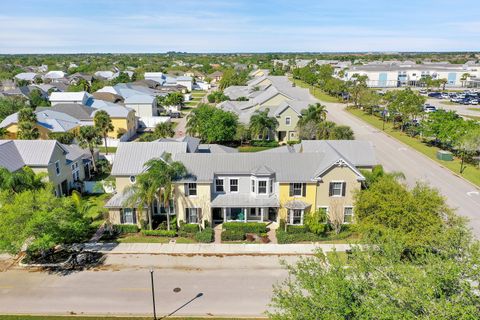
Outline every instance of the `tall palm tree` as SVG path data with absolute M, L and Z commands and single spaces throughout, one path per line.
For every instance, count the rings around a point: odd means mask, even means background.
M 299 120 L 298 124 L 300 126 L 304 125 L 310 121 L 314 121 L 317 124 L 321 122 L 326 120 L 327 112 L 326 107 L 319 103 L 315 103 L 308 106 L 308 108 L 302 111 L 302 116 Z
M 174 181 L 186 175 L 187 171 L 184 165 L 180 162 L 172 161 L 170 154 L 165 154 L 162 159 L 157 158 L 149 160 L 145 163 L 146 171 L 137 176 L 135 184 L 125 189 L 124 193 L 129 195 L 124 204 L 141 209 L 146 208 L 148 218 L 149 228 L 152 229 L 152 211 L 153 205 L 156 200 L 164 206 L 167 210 L 167 227 L 170 231 L 170 201 L 172 196 L 173 184 Z
M 44 177 L 47 176 L 44 174 L 35 174 L 33 170 L 29 167 L 25 167 L 21 170 L 15 172 L 11 172 L 1 166 L 0 171 L 0 190 L 4 190 L 9 192 L 18 193 L 28 190 L 37 190 L 45 187 Z
M 104 139 L 104 143 L 106 151 L 107 156 L 108 154 L 107 141 L 108 133 L 113 131 L 114 129 L 111 118 L 107 112 L 103 110 L 102 110 L 95 112 L 94 119 L 94 125 L 96 129 L 100 132 Z
M 163 123 L 158 123 L 155 127 L 154 131 L 153 132 L 154 137 L 157 139 L 172 137 L 174 136 L 175 132 L 173 128 L 173 123 L 171 122 L 165 122 Z
M 96 127 L 90 126 L 81 126 L 77 137 L 79 144 L 82 148 L 88 148 L 92 157 L 92 160 L 94 171 L 97 172 L 96 160 L 94 155 L 95 149 L 101 142 L 101 137 L 100 133 Z
M 249 126 L 252 137 L 257 137 L 261 135 L 264 141 L 269 132 L 275 131 L 279 124 L 276 118 L 272 117 L 269 117 L 268 113 L 270 112 L 268 108 L 262 111 L 258 110 L 252 115 L 250 119 Z
M 40 134 L 36 126 L 37 122 L 37 118 L 32 108 L 27 107 L 22 109 L 18 113 L 18 139 L 27 140 L 33 140 L 39 138 Z

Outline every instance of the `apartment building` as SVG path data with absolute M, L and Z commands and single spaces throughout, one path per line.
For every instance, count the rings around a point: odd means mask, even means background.
M 306 215 L 313 210 L 324 210 L 331 216 L 335 216 L 346 223 L 352 222 L 354 213 L 354 193 L 361 188 L 364 178 L 359 169 L 368 169 L 377 164 L 372 144 L 361 141 L 305 141 L 294 147 L 284 147 L 256 153 L 237 153 L 229 148 L 210 148 L 208 152 L 201 152 L 202 145 L 198 145 L 197 149 L 188 148 L 188 142 L 167 142 L 136 143 L 120 144 L 112 170 L 112 174 L 116 179 L 117 192 L 106 205 L 110 213 L 110 221 L 115 224 L 122 223 L 131 223 L 141 225 L 141 221 L 146 219 L 144 210 L 125 207 L 125 201 L 129 195 L 129 186 L 135 183 L 136 176 L 147 170 L 143 164 L 153 158 L 163 159 L 166 153 L 171 154 L 173 160 L 184 164 L 188 172 L 187 176 L 175 182 L 170 214 L 187 223 L 208 223 L 214 225 L 228 221 L 257 222 L 278 222 L 283 219 L 289 224 L 302 225 Z M 158 223 L 166 219 L 167 211 L 157 201 L 153 206 L 154 220 Z

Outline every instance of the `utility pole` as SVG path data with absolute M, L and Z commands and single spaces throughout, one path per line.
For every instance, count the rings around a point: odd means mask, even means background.
M 153 308 L 153 312 L 154 320 L 157 320 L 156 313 L 155 299 L 154 282 L 153 276 L 154 272 L 152 268 L 150 271 L 151 279 L 151 288 L 152 292 Z

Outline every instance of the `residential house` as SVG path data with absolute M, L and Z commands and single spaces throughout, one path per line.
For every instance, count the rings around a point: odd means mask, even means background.
M 268 75 L 269 74 L 269 70 L 267 69 L 255 69 L 249 73 L 249 76 L 252 78 L 264 77 Z
M 32 72 L 23 72 L 16 75 L 15 74 L 14 80 L 17 82 L 21 80 L 24 81 L 26 81 L 31 84 L 36 82 L 38 80 L 36 79 L 41 79 L 41 77 L 39 74 Z
M 179 85 L 186 87 L 189 92 L 192 91 L 193 83 L 193 78 L 189 76 L 181 76 L 176 78 L 176 84 Z
M 67 82 L 66 75 L 66 73 L 62 71 L 56 70 L 54 71 L 50 71 L 46 73 L 43 77 L 43 81 L 46 83 L 64 82 L 63 81 Z
M 232 86 L 225 89 L 223 93 L 230 98 L 230 101 L 224 101 L 216 106 L 226 111 L 230 111 L 238 115 L 241 122 L 248 124 L 251 117 L 257 110 L 262 111 L 269 109 L 269 116 L 277 118 L 279 125 L 276 132 L 269 133 L 269 139 L 273 139 L 282 142 L 298 140 L 297 124 L 302 115 L 302 111 L 308 108 L 308 106 L 317 102 L 307 89 L 299 88 L 294 86 L 286 76 L 259 76 L 249 81 L 246 86 Z
M 90 97 L 91 97 L 89 93 L 84 91 L 79 91 L 81 92 L 52 92 L 50 95 L 49 99 L 53 107 L 57 104 L 66 104 L 64 103 L 71 104 L 81 104 L 85 105 Z
M 364 178 L 359 169 L 372 168 L 376 163 L 373 146 L 369 142 L 355 141 L 322 141 L 306 142 L 305 148 L 301 145 L 296 148 L 283 147 L 271 152 L 249 153 L 236 153 L 229 150 L 217 149 L 210 153 L 199 152 L 200 147 L 194 152 L 187 147 L 188 142 L 156 141 L 158 142 L 139 143 L 133 142 L 119 145 L 111 173 L 116 179 L 117 192 L 106 205 L 110 212 L 109 219 L 112 223 L 136 224 L 141 225 L 141 220 L 145 219 L 145 211 L 129 207 L 125 201 L 131 192 L 128 187 L 135 183 L 137 176 L 146 170 L 144 163 L 153 158 L 164 159 L 168 152 L 173 160 L 183 163 L 188 171 L 188 175 L 174 184 L 170 215 L 176 215 L 178 221 L 203 224 L 207 222 L 214 225 L 229 221 L 252 222 L 279 222 L 283 220 L 292 225 L 302 225 L 308 213 L 315 210 L 325 210 L 331 219 L 338 219 L 347 224 L 354 221 L 354 195 L 361 187 Z M 160 203 L 154 203 L 152 210 L 156 224 L 166 218 L 167 211 Z
M 94 73 L 94 78 L 99 80 L 106 81 L 110 81 L 118 77 L 119 76 L 119 72 L 108 71 L 108 70 L 106 71 L 98 71 Z
M 91 159 L 89 153 L 77 146 L 69 146 L 61 144 L 55 140 L 0 140 L 0 167 L 4 167 L 11 172 L 15 172 L 26 166 L 30 167 L 35 173 L 42 173 L 46 175 L 46 180 L 53 185 L 57 196 L 68 195 L 72 189 L 82 190 L 82 181 L 89 177 L 90 173 Z
M 219 83 L 223 76 L 223 72 L 218 70 L 207 76 L 212 79 L 211 82 L 212 83 Z

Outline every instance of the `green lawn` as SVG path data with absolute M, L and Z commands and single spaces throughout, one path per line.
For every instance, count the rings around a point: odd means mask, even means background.
M 147 320 L 151 320 L 153 317 L 120 317 L 106 316 L 102 317 L 94 316 L 91 317 L 87 316 L 76 316 L 72 315 L 68 316 L 42 316 L 20 315 L 0 315 L 0 319 L 5 320 L 57 320 L 66 319 L 89 320 L 111 320 L 124 319 Z M 238 318 L 230 318 L 204 317 L 200 318 L 196 317 L 178 317 L 172 316 L 167 319 L 184 320 L 203 320 L 207 319 L 214 320 L 241 320 Z M 241 318 L 244 319 L 250 319 L 254 320 L 267 319 L 265 318 Z M 157 318 L 159 319 L 162 317 L 158 316 Z
M 480 116 L 475 116 L 467 115 L 469 116 L 465 116 L 473 120 L 475 120 L 480 121 Z
M 169 243 L 171 238 L 167 237 L 145 236 L 139 233 L 140 234 L 131 234 L 120 237 L 116 239 L 116 242 L 121 243 Z M 180 237 L 175 237 L 176 243 L 196 243 L 195 239 Z
M 104 146 L 99 146 L 98 148 L 101 153 L 106 153 L 107 149 L 109 153 L 115 153 L 117 149 L 117 147 L 109 147 L 105 148 Z
M 420 152 L 440 164 L 444 167 L 450 169 L 455 174 L 460 176 L 459 169 L 460 171 L 460 159 L 456 158 L 452 161 L 441 161 L 436 158 L 436 154 L 439 148 L 429 146 L 418 139 L 409 136 L 397 130 L 393 130 L 393 125 L 390 123 L 385 123 L 385 132 L 391 136 Z M 382 130 L 382 120 L 375 116 L 369 115 L 358 109 L 349 109 L 348 111 L 359 118 L 377 128 Z M 467 180 L 480 187 L 480 169 L 467 163 L 467 167 L 461 176 Z
M 330 95 L 326 93 L 319 88 L 315 86 L 308 85 L 308 84 L 302 81 L 291 78 L 289 79 L 294 82 L 297 86 L 303 88 L 307 88 L 309 89 L 311 94 L 321 101 L 330 102 L 334 103 L 341 102 L 338 98 Z
M 480 111 L 480 108 L 478 107 L 469 107 L 471 108 L 467 108 L 467 110 L 476 111 Z
M 457 106 L 460 104 L 450 101 L 440 101 L 440 104 L 446 105 L 450 105 Z
M 271 149 L 276 147 L 272 147 L 256 146 L 240 146 L 239 148 L 238 146 L 238 151 L 241 152 L 257 152 L 266 150 Z

